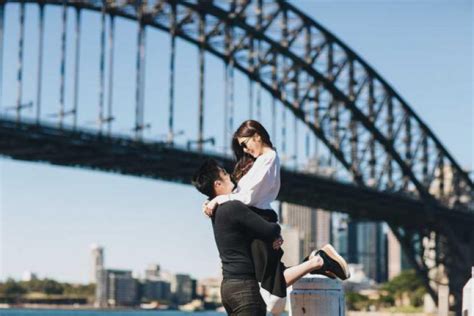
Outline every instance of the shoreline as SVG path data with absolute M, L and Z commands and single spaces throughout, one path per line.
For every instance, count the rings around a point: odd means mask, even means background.
M 4 310 L 41 310 L 74 311 L 92 311 L 101 312 L 99 311 L 108 312 L 120 311 L 153 312 L 161 311 L 172 312 L 187 312 L 177 309 L 163 309 L 157 308 L 149 309 L 137 307 L 128 307 L 124 306 L 114 307 L 96 307 L 92 305 L 58 305 L 36 304 L 30 304 L 12 305 L 0 304 L 0 311 Z M 203 312 L 216 312 L 216 309 L 204 309 Z
M 121 306 L 117 307 L 109 307 L 105 308 L 101 307 L 96 307 L 92 305 L 61 305 L 39 304 L 23 304 L 19 305 L 0 306 L 0 310 L 18 309 L 43 310 L 80 310 L 103 311 L 128 311 L 141 310 L 145 311 L 148 309 L 143 309 L 139 307 L 125 307 Z M 158 310 L 157 308 L 153 310 Z

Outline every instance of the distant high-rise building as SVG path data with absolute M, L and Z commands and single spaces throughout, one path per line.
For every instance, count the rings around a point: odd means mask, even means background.
M 331 242 L 331 213 L 320 209 L 314 209 L 304 206 L 282 202 L 281 205 L 281 223 L 289 226 L 298 229 L 302 235 L 303 239 L 303 249 L 300 260 L 307 255 L 314 249 L 319 249 L 326 244 Z
M 108 303 L 107 304 L 107 299 L 108 275 L 106 270 L 104 269 L 99 269 L 97 272 L 96 277 L 97 275 L 96 280 L 95 285 L 96 283 L 95 294 L 95 306 L 98 307 L 107 307 Z
M 145 272 L 145 277 L 142 282 L 141 291 L 141 299 L 146 302 L 153 301 L 166 301 L 168 302 L 171 298 L 171 283 L 167 280 L 163 279 L 161 274 L 160 265 L 156 264 L 149 264 Z
M 335 217 L 335 220 L 333 234 L 333 243 L 335 247 L 342 256 L 349 262 L 348 253 L 348 233 L 347 216 L 342 216 L 340 215 Z
M 292 227 L 288 225 L 282 224 L 281 227 L 281 234 L 284 241 L 282 248 L 284 250 L 284 254 L 281 260 L 287 267 L 296 265 L 300 263 L 303 256 L 303 245 L 304 245 L 302 233 L 296 228 Z
M 37 280 L 38 278 L 37 274 L 30 271 L 24 271 L 21 280 L 25 282 L 28 282 L 33 280 Z
M 96 292 L 96 305 L 100 307 L 113 306 L 129 306 L 137 304 L 138 285 L 137 282 L 133 277 L 131 271 L 125 270 L 100 269 L 98 273 Z
M 156 264 L 150 264 L 145 271 L 145 279 L 151 280 L 160 278 L 160 265 Z
M 207 279 L 199 280 L 198 283 L 198 294 L 202 297 L 204 302 L 209 303 L 213 303 L 217 304 L 221 302 L 221 293 L 220 288 L 222 280 L 221 278 L 205 278 Z
M 160 272 L 160 277 L 161 279 L 166 281 L 170 283 L 171 285 L 171 291 L 173 292 L 175 285 L 174 285 L 176 282 L 175 274 L 174 274 L 169 271 L 163 270 L 161 271 Z
M 180 305 L 185 304 L 191 301 L 194 290 L 193 289 L 193 284 L 192 280 L 190 276 L 186 274 L 176 274 L 172 279 L 171 286 L 171 290 L 173 299 L 176 303 Z
M 92 244 L 91 247 L 91 268 L 90 279 L 90 283 L 95 283 L 97 282 L 98 272 L 104 268 L 104 248 L 96 244 Z
M 410 268 L 409 262 L 403 252 L 400 244 L 398 240 L 390 228 L 387 233 L 387 259 L 388 279 L 390 280 L 397 276 L 404 270 Z
M 148 302 L 153 301 L 169 301 L 171 298 L 171 292 L 170 283 L 163 280 L 153 280 L 147 279 L 143 281 L 142 290 L 142 301 Z
M 109 270 L 109 292 L 108 296 L 109 304 L 113 306 L 130 305 L 136 304 L 137 300 L 137 281 L 133 277 L 131 271 L 121 270 Z
M 347 238 L 347 249 L 346 260 L 350 263 L 359 263 L 359 249 L 357 239 L 358 241 L 358 222 L 354 220 L 348 219 L 347 224 L 347 228 L 346 232 Z
M 316 213 L 316 248 L 318 249 L 331 242 L 332 227 L 331 218 L 331 213 L 317 208 Z
M 358 244 L 360 260 L 359 262 L 363 265 L 366 272 L 369 277 L 378 282 L 382 282 L 386 280 L 386 268 L 385 257 L 386 259 L 385 235 L 383 232 L 383 223 L 363 222 L 359 223 L 358 240 Z
M 192 300 L 196 299 L 198 298 L 197 287 L 198 283 L 196 279 L 191 279 L 191 285 L 192 291 L 191 296 Z
M 386 250 L 386 237 L 383 228 L 383 223 L 350 220 L 348 224 L 347 235 L 347 251 L 346 260 L 351 263 L 357 263 L 361 264 L 366 275 L 371 279 L 377 282 L 382 282 L 386 281 L 387 277 Z

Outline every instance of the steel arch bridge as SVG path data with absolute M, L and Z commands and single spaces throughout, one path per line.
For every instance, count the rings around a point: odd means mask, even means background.
M 280 199 L 310 206 L 320 206 L 372 219 L 386 221 L 401 243 L 412 263 L 423 278 L 432 297 L 437 300 L 437 287 L 445 275 L 448 279 L 458 312 L 462 287 L 474 262 L 474 231 L 473 182 L 428 127 L 401 96 L 365 61 L 333 34 L 287 1 L 252 0 L 186 0 L 120 1 L 64 0 L 10 1 L 0 0 L 0 70 L 3 70 L 4 37 L 8 34 L 5 25 L 5 14 L 10 5 L 18 6 L 17 87 L 16 104 L 9 108 L 15 115 L 2 115 L 0 122 L 0 153 L 18 159 L 85 167 L 188 183 L 197 161 L 204 156 L 214 156 L 231 166 L 231 161 L 226 155 L 227 149 L 216 154 L 205 150 L 205 144 L 213 139 L 204 136 L 206 53 L 215 56 L 225 64 L 224 136 L 233 128 L 235 106 L 234 93 L 234 69 L 246 75 L 251 85 L 249 89 L 251 108 L 255 104 L 258 120 L 263 115 L 261 94 L 264 90 L 271 98 L 270 122 L 274 133 L 279 122 L 282 127 L 282 151 L 286 153 L 286 116 L 277 122 L 277 109 L 288 111 L 294 120 L 306 128 L 312 139 L 317 139 L 337 162 L 338 169 L 346 170 L 350 184 L 322 177 L 313 172 L 285 169 Z M 143 137 L 147 126 L 144 115 L 146 32 L 149 28 L 162 30 L 170 34 L 169 101 L 166 141 L 150 141 Z M 132 138 L 112 131 L 112 106 L 115 23 L 117 19 L 136 21 L 138 30 L 135 81 L 135 112 Z M 175 142 L 175 66 L 177 37 L 197 47 L 199 76 L 197 148 L 179 146 Z M 78 122 L 78 111 L 81 29 L 81 13 L 99 12 L 100 27 L 99 98 L 97 109 L 97 129 L 87 129 Z M 59 107 L 54 125 L 46 123 L 42 110 L 45 6 L 61 7 L 60 90 Z M 38 8 L 38 50 L 36 102 L 23 103 L 23 93 L 25 11 L 30 5 Z M 75 14 L 75 44 L 72 109 L 67 109 L 65 98 L 68 14 L 72 7 Z M 109 63 L 108 102 L 105 106 L 106 59 Z M 28 108 L 36 109 L 34 118 L 23 113 Z M 0 71 L 0 92 L 2 85 L 2 75 Z M 106 45 L 110 52 L 106 58 Z

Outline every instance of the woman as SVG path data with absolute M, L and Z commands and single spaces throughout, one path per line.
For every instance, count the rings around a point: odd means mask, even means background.
M 246 120 L 234 133 L 232 141 L 232 148 L 237 161 L 233 174 L 233 180 L 237 183 L 237 187 L 232 194 L 218 196 L 203 205 L 203 210 L 208 216 L 212 216 L 214 209 L 219 205 L 231 200 L 238 200 L 249 206 L 262 217 L 273 222 L 277 222 L 277 215 L 271 208 L 270 203 L 274 201 L 278 195 L 280 187 L 280 165 L 278 156 L 272 144 L 268 133 L 259 122 L 252 120 Z M 339 256 L 332 246 L 326 245 L 319 252 L 314 251 L 299 265 L 287 268 L 280 262 L 283 252 L 279 247 L 283 242 L 282 238 L 271 245 L 260 240 L 254 240 L 251 245 L 252 255 L 254 261 L 257 281 L 259 282 L 261 295 L 267 305 L 267 309 L 274 314 L 279 314 L 285 309 L 286 287 L 290 286 L 307 273 L 323 274 L 332 278 L 336 276 L 342 279 L 347 279 L 349 275 L 347 264 L 343 258 Z M 315 266 L 319 268 L 322 264 L 322 268 L 315 270 Z

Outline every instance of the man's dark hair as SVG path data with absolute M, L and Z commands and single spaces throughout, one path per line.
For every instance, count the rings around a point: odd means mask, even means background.
M 207 159 L 198 169 L 194 174 L 192 178 L 192 183 L 198 191 L 212 199 L 215 197 L 214 182 L 217 180 L 221 179 L 220 174 L 220 167 L 217 162 L 213 159 Z

